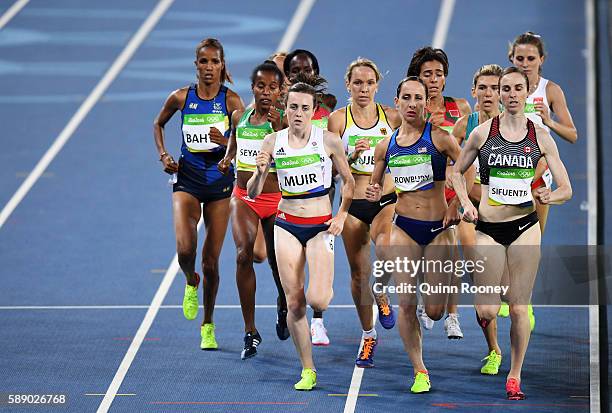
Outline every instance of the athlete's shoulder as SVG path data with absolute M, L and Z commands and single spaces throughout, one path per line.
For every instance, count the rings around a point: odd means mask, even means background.
M 226 100 L 228 108 L 229 111 L 233 111 L 239 109 L 244 109 L 244 104 L 242 100 L 238 94 L 232 90 L 228 88 L 227 87 L 226 96 Z
M 331 123 L 332 119 L 336 121 L 341 121 L 343 122 L 345 118 L 347 110 L 347 109 L 346 105 L 342 107 L 337 109 L 332 112 L 329 116 L 329 120 Z
M 549 101 L 554 99 L 555 97 L 564 95 L 563 91 L 560 85 L 550 80 L 548 80 L 545 91 L 546 91 L 546 95 Z
M 171 92 L 167 98 L 166 105 L 170 105 L 176 109 L 182 110 L 185 104 L 190 86 L 189 85 L 184 87 L 177 89 Z
M 472 111 L 471 107 L 468 101 L 464 98 L 453 98 L 455 101 L 462 115 L 470 114 Z

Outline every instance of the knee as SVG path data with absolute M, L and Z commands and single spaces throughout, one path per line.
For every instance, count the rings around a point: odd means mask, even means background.
M 307 301 L 310 306 L 316 311 L 325 311 L 327 308 L 332 298 L 333 294 L 333 290 L 329 289 L 331 290 L 327 293 L 322 293 L 324 294 L 319 293 L 315 295 L 315 294 L 309 292 L 307 297 Z
M 236 261 L 237 267 L 240 267 L 252 265 L 254 257 L 253 251 L 249 251 L 245 248 L 238 248 L 237 250 Z
M 293 318 L 297 319 L 305 316 L 306 312 L 306 302 L 302 294 L 301 297 L 294 294 L 286 295 L 287 307 L 288 312 L 292 314 Z
M 490 321 L 496 318 L 499 308 L 499 306 L 486 305 L 476 305 L 476 310 L 479 318 L 489 321 Z
M 218 259 L 208 258 L 210 257 L 204 257 L 202 263 L 202 269 L 204 276 L 208 278 L 211 277 L 218 277 Z
M 425 305 L 425 311 L 428 317 L 433 320 L 436 321 L 440 320 L 443 317 L 445 313 L 445 306 L 443 305 Z
M 526 304 L 516 305 L 511 305 L 513 304 L 509 305 L 509 313 L 511 318 L 514 319 L 518 317 L 527 317 L 528 315 L 528 307 Z

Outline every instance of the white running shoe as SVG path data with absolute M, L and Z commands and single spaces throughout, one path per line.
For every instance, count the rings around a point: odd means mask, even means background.
M 461 330 L 460 325 L 458 318 L 460 316 L 456 313 L 449 313 L 444 322 L 444 328 L 446 332 L 449 339 L 459 339 L 463 338 L 463 334 Z
M 423 305 L 418 305 L 417 308 L 417 316 L 420 320 L 421 324 L 425 330 L 431 330 L 434 326 L 434 320 L 433 320 L 426 314 L 425 309 Z
M 311 318 L 311 337 L 312 345 L 317 346 L 327 346 L 331 343 L 327 335 L 327 331 L 323 323 L 323 318 Z

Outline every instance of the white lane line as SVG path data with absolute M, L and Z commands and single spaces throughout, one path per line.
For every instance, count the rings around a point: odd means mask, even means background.
M 176 253 L 150 305 L 141 324 L 138 329 L 116 373 L 105 394 L 97 411 L 99 413 L 106 413 L 109 409 L 125 377 L 158 312 L 170 288 L 179 269 L 178 258 Z M 202 219 L 198 225 L 198 232 L 201 227 Z
M 596 5 L 594 0 L 587 0 L 585 4 L 586 42 L 586 83 L 587 153 L 587 159 L 597 160 L 597 130 L 596 81 L 595 40 L 596 16 L 595 9 Z M 589 375 L 590 379 L 590 412 L 601 412 L 600 398 L 601 394 L 600 377 L 599 313 L 597 304 L 589 307 L 589 345 L 590 349 L 589 353 L 590 363 Z M 597 234 L 598 216 L 598 199 L 597 188 L 598 182 L 597 169 L 599 165 L 595 161 L 587 163 L 587 199 L 588 205 L 587 214 L 588 236 L 587 240 L 588 244 L 594 246 L 598 244 Z M 590 297 L 591 303 L 598 303 L 599 297 L 598 279 L 596 277 L 590 281 Z M 597 261 L 595 260 L 589 267 L 589 274 L 597 274 Z
M 144 309 L 148 309 L 151 305 L 48 305 L 44 306 L 0 306 L 0 311 L 3 310 L 111 310 Z M 590 308 L 590 305 L 533 305 L 534 308 L 566 308 L 571 309 Z M 214 309 L 239 309 L 242 307 L 238 304 L 216 304 Z M 328 308 L 339 309 L 355 309 L 354 304 L 338 304 L 334 305 L 329 305 Z M 276 304 L 258 304 L 254 306 L 258 309 L 276 309 Z M 183 305 L 161 305 L 159 309 L 180 309 Z M 473 305 L 459 305 L 460 308 L 473 308 Z M 392 307 L 398 308 L 397 304 Z M 200 308 L 204 307 L 200 305 Z
M 360 394 L 359 393 L 361 384 L 365 369 L 355 366 L 353 372 L 349 389 L 347 394 L 347 398 L 344 409 L 344 413 L 352 413 L 355 411 L 357 400 Z M 376 303 L 372 307 L 374 324 L 375 326 L 378 319 L 378 309 Z M 358 354 L 360 353 L 363 345 L 363 340 L 360 340 L 360 345 L 358 350 Z
M 301 1 L 292 18 L 277 48 L 277 52 L 289 52 L 298 36 L 316 0 L 301 0 Z
M 29 0 L 17 0 L 0 18 L 0 30 L 10 22 L 14 16 L 26 6 Z
M 451 22 L 455 4 L 455 0 L 443 0 L 438 17 L 434 34 L 432 42 L 432 47 L 437 48 L 444 48 L 449 28 Z
M 118 57 L 57 137 L 51 146 L 46 152 L 0 213 L 0 229 L 8 218 L 38 180 L 84 119 L 128 62 L 162 16 L 175 0 L 160 0 L 156 7 L 131 39 Z
M 179 268 L 177 255 L 175 254 L 174 258 L 164 277 L 160 286 L 130 346 L 96 413 L 106 413 L 109 409 L 115 396 L 116 395 L 125 376 L 154 320 L 158 312 Z M 287 48 L 291 48 L 315 0 L 302 0 L 291 21 L 284 35 L 280 45 Z M 164 10 L 165 11 L 173 1 L 168 0 L 169 4 Z M 198 225 L 198 231 L 202 223 L 202 220 Z M 162 12 L 157 20 L 161 17 Z
M 138 309 L 148 309 L 151 305 L 58 305 L 56 306 L 50 305 L 48 306 L 0 306 L 0 310 L 115 310 Z M 241 309 L 240 304 L 216 304 L 214 309 Z M 341 309 L 354 309 L 354 304 L 347 304 L 345 305 L 329 305 L 328 308 Z M 259 309 L 275 309 L 277 308 L 276 304 L 258 304 L 254 306 Z M 178 309 L 182 308 L 182 305 L 160 305 L 159 309 Z M 204 307 L 201 304 L 200 308 Z

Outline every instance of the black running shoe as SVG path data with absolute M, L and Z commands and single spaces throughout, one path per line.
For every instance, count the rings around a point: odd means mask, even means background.
M 244 360 L 248 358 L 254 357 L 257 353 L 257 346 L 261 343 L 262 339 L 258 332 L 253 333 L 251 332 L 247 332 L 244 338 L 244 348 L 241 353 L 241 359 Z
M 280 340 L 286 340 L 290 337 L 290 333 L 287 324 L 287 309 L 281 309 L 277 307 L 277 314 L 276 329 L 277 335 Z

